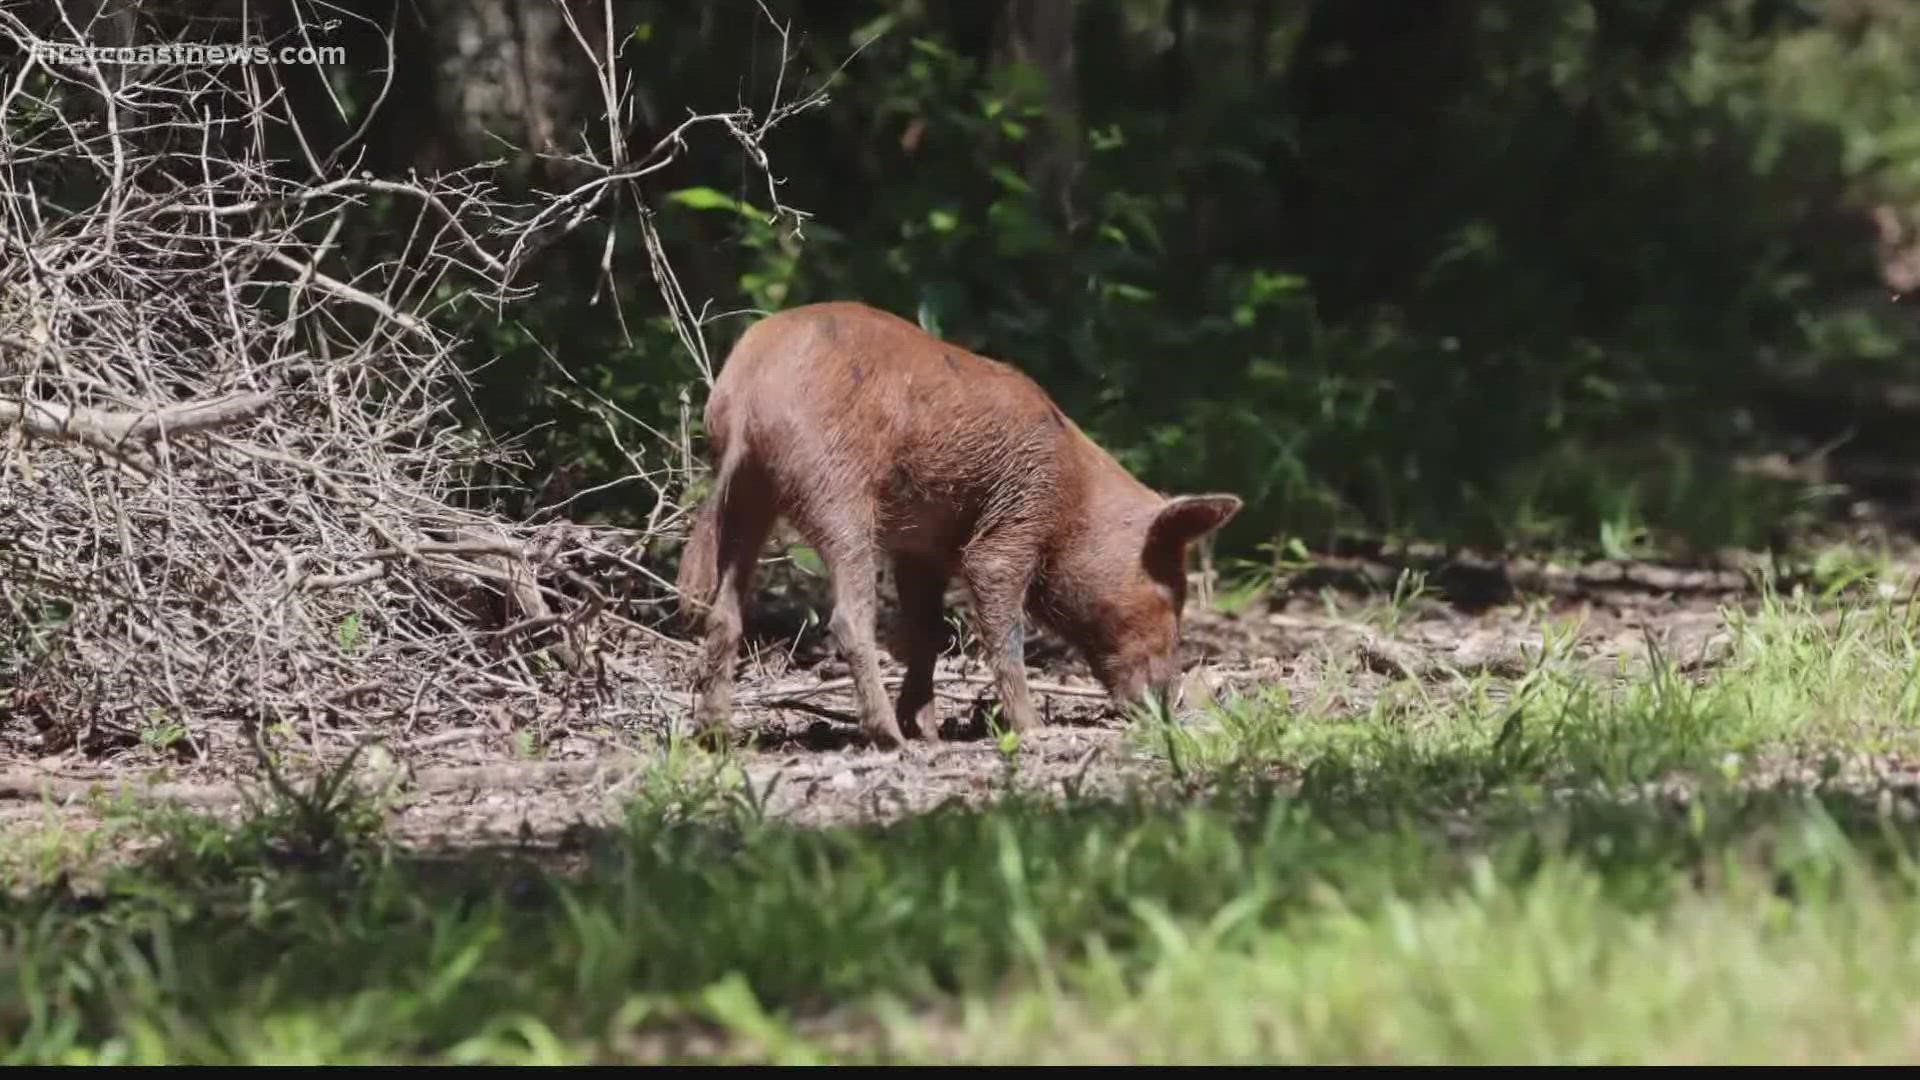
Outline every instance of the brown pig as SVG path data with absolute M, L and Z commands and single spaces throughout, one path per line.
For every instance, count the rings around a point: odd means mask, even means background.
M 1242 505 L 1234 494 L 1164 497 L 1138 481 L 1069 420 L 1035 382 L 1014 368 L 943 342 L 905 320 L 859 303 L 824 303 L 779 312 L 751 326 L 731 352 L 704 409 L 716 490 L 697 515 L 677 576 L 683 611 L 705 617 L 705 645 L 695 678 L 697 725 L 708 736 L 724 731 L 732 710 L 734 664 L 755 564 L 776 517 L 784 517 L 815 547 L 831 575 L 834 597 L 830 627 L 851 669 L 864 731 L 877 746 L 898 746 L 904 729 L 937 739 L 932 672 L 942 637 L 942 602 L 946 584 L 957 573 L 972 593 L 974 632 L 987 649 L 1007 725 L 1023 732 L 1038 724 L 1025 677 L 1023 615 L 1029 613 L 1078 649 L 1109 693 L 1123 702 L 1166 693 L 1175 677 L 1187 547 L 1225 523 Z M 907 671 L 895 710 L 888 709 L 875 643 L 876 572 L 883 557 L 895 565 Z

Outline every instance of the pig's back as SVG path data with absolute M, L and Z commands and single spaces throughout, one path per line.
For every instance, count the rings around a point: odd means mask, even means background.
M 1028 428 L 1067 430 L 1072 426 L 1035 382 L 1012 367 L 940 341 L 908 321 L 859 303 L 836 302 L 803 306 L 768 316 L 744 334 L 719 375 L 709 408 L 753 413 L 754 426 L 785 431 L 799 424 L 824 433 L 830 442 L 860 443 L 891 454 L 912 452 L 929 442 L 992 443 L 992 432 L 1023 441 Z
M 1006 365 L 940 341 L 906 320 L 858 303 L 826 303 L 795 308 L 767 317 L 743 334 L 716 382 L 706 417 L 716 451 L 735 438 L 771 475 L 788 504 L 873 496 L 882 520 L 920 545 L 939 546 L 984 523 L 1031 512 L 1033 501 L 1058 490 L 1062 460 L 1077 431 L 1032 379 Z

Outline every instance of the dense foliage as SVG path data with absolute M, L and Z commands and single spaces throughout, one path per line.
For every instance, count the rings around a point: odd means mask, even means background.
M 813 214 L 802 235 L 770 222 L 767 188 L 724 136 L 712 138 L 646 188 L 689 296 L 719 312 L 857 297 L 1028 369 L 1097 437 L 1161 487 L 1239 490 L 1251 504 L 1228 538 L 1238 548 L 1289 536 L 1319 547 L 1344 531 L 1511 545 L 1546 541 L 1625 551 L 1646 540 L 1752 544 L 1808 504 L 1801 494 L 1734 467 L 1754 451 L 1811 452 L 1840 437 L 1847 451 L 1905 459 L 1912 425 L 1884 411 L 1913 357 L 1913 313 L 1889 298 L 1920 275 L 1910 244 L 1920 198 L 1920 10 L 1902 0 L 1408 0 L 772 0 L 766 11 L 792 27 L 793 64 L 780 76 L 781 35 L 755 1 L 617 0 L 623 62 L 639 81 L 639 143 L 688 115 L 830 82 L 831 104 L 783 127 L 773 143 L 782 201 Z M 579 397 L 552 361 L 642 418 L 676 428 L 695 367 L 666 325 L 634 228 L 621 228 L 612 263 L 627 319 L 615 318 L 601 267 L 603 233 L 583 230 L 542 262 L 542 296 L 504 325 L 480 315 L 481 417 L 498 433 L 528 432 L 542 464 L 571 463 L 602 479 L 618 468 L 607 435 L 562 399 Z M 394 85 L 364 142 L 375 171 L 441 168 L 504 153 L 530 189 L 553 179 L 534 149 L 568 125 L 597 124 L 595 87 L 567 77 L 574 41 L 557 23 L 536 34 L 534 5 L 420 3 L 399 12 Z M 344 18 L 336 31 L 357 59 L 311 99 L 316 122 L 353 123 L 372 98 L 384 47 L 368 24 Z M 546 72 L 543 95 L 486 94 L 521 68 Z M 614 515 L 645 511 L 632 489 L 612 489 L 583 508 Z M 748 321 L 737 315 L 707 325 L 716 357 Z M 497 54 L 468 40 L 492 27 L 515 42 Z M 371 229 L 357 243 L 404 241 Z

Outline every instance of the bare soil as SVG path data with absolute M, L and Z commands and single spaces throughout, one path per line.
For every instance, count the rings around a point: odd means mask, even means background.
M 1563 568 L 1534 564 L 1442 564 L 1430 574 L 1449 598 L 1390 603 L 1398 566 L 1365 555 L 1321 565 L 1227 612 L 1194 602 L 1189 611 L 1183 709 L 1232 694 L 1278 693 L 1335 710 L 1362 710 L 1385 684 L 1410 677 L 1440 684 L 1478 673 L 1516 677 L 1538 661 L 1545 633 L 1575 634 L 1570 660 L 1606 675 L 1628 676 L 1656 651 L 1692 670 L 1711 668 L 1727 649 L 1725 612 L 1757 601 L 1753 576 L 1734 569 L 1686 569 L 1647 563 L 1612 563 Z M 955 649 L 943 663 L 940 687 L 947 739 L 886 754 L 865 746 L 853 726 L 851 690 L 818 625 L 775 599 L 757 625 L 741 683 L 739 760 L 767 814 L 800 824 L 825 825 L 883 820 L 953 802 L 978 802 L 1013 789 L 1053 795 L 1113 789 L 1150 774 L 1150 762 L 1077 660 L 1042 635 L 1031 648 L 1035 685 L 1049 724 L 1010 756 L 984 730 L 992 692 L 981 667 Z M 659 735 L 638 732 L 575 729 L 562 717 L 529 727 L 443 731 L 361 755 L 360 780 L 389 794 L 391 834 L 421 848 L 564 845 L 572 834 L 609 823 L 657 773 Z M 115 798 L 183 804 L 215 812 L 235 812 L 262 792 L 251 757 L 235 746 L 188 761 L 144 747 L 107 757 L 37 756 L 30 734 L 0 730 L 0 830 L 53 825 L 72 838 L 107 821 Z

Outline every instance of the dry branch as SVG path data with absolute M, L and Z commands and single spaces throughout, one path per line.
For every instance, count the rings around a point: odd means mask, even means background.
M 251 392 L 211 402 L 185 402 L 142 411 L 107 412 L 50 402 L 0 399 L 0 428 L 19 423 L 30 436 L 51 441 L 75 440 L 96 447 L 118 449 L 129 441 L 148 442 L 168 434 L 186 435 L 232 425 L 259 415 L 273 403 L 272 394 Z

